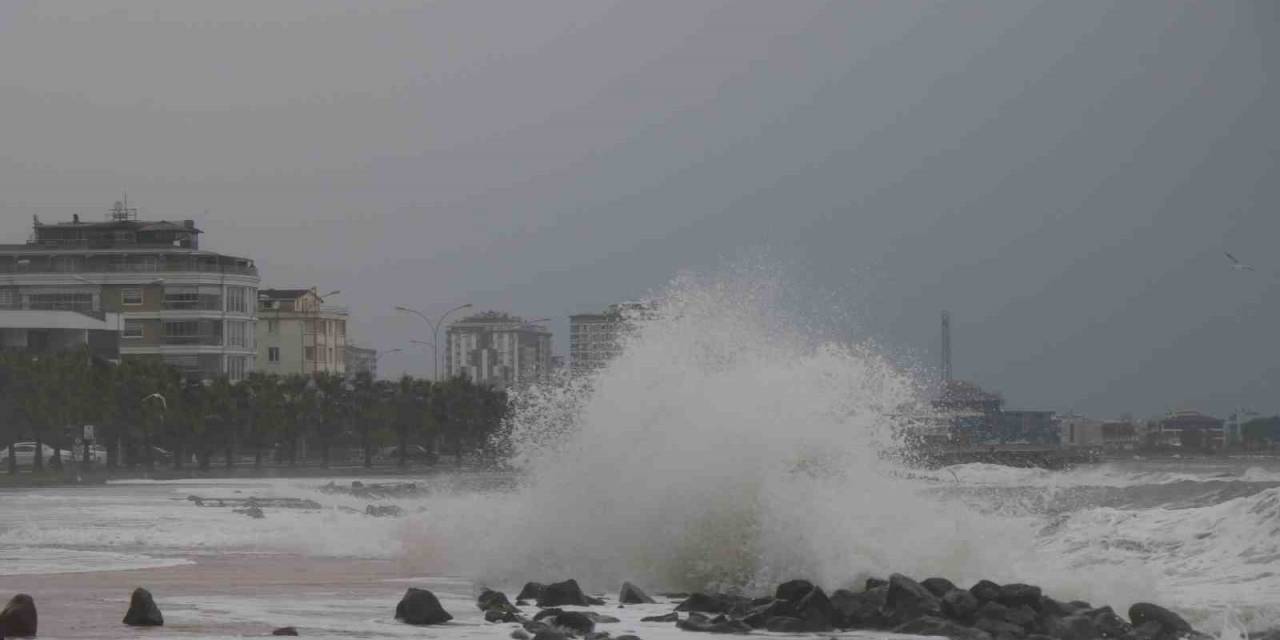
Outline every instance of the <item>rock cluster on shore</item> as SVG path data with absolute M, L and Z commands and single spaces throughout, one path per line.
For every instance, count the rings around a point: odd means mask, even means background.
M 712 633 L 749 633 L 755 630 L 785 633 L 823 633 L 838 630 L 870 630 L 967 640 L 1173 640 L 1209 638 L 1172 611 L 1150 603 L 1138 603 L 1129 608 L 1127 620 L 1108 606 L 1096 607 L 1081 601 L 1061 602 L 1043 594 L 1039 587 L 1016 583 L 1003 585 L 984 580 L 964 590 L 945 578 L 930 578 L 920 582 L 896 573 L 887 580 L 869 579 L 861 590 L 838 589 L 829 595 L 820 587 L 805 580 L 791 580 L 778 585 L 771 597 L 754 598 L 726 593 L 689 593 L 670 613 L 642 618 L 642 622 L 671 623 L 684 631 Z M 500 592 L 485 589 L 476 603 L 491 622 L 516 622 L 523 626 L 511 634 L 518 640 L 561 640 L 578 636 L 591 640 L 602 640 L 609 635 L 594 628 L 604 617 L 589 611 L 562 611 L 559 605 L 592 606 L 603 602 L 584 594 L 574 579 L 548 585 L 530 581 L 521 592 L 517 604 L 534 599 L 542 610 L 530 620 Z M 626 582 L 618 597 L 625 604 L 653 603 L 649 597 L 632 584 Z

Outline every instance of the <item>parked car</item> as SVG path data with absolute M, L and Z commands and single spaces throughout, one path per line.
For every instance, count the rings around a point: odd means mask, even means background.
M 14 445 L 14 454 L 18 467 L 33 467 L 36 449 L 36 442 L 18 442 Z M 41 445 L 43 462 L 47 465 L 53 457 L 57 449 L 48 445 Z M 70 451 L 62 450 L 61 457 L 64 462 L 71 462 L 74 458 Z M 7 464 L 7 451 L 0 450 L 0 464 Z

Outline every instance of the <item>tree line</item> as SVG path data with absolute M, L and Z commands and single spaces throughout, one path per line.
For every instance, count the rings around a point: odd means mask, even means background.
M 85 425 L 95 425 L 94 442 L 107 450 L 103 464 L 109 468 L 168 465 L 178 470 L 189 464 L 208 470 L 216 457 L 228 468 L 250 455 L 255 469 L 267 460 L 291 466 L 307 461 L 329 466 L 354 449 L 365 467 L 372 466 L 379 449 L 392 445 L 397 464 L 405 466 L 415 451 L 456 456 L 459 461 L 468 453 L 492 457 L 492 438 L 506 418 L 507 401 L 505 392 L 459 378 L 436 382 L 407 376 L 395 381 L 373 379 L 367 372 L 348 377 L 332 374 L 277 376 L 256 371 L 235 384 L 225 377 L 201 381 L 186 380 L 180 371 L 153 358 L 128 358 L 117 364 L 80 352 L 50 354 L 0 353 L 0 448 L 0 465 L 17 474 L 16 442 L 36 442 L 33 470 L 62 469 L 64 450 L 83 460 L 81 451 L 70 451 Z M 46 461 L 45 446 L 53 450 Z

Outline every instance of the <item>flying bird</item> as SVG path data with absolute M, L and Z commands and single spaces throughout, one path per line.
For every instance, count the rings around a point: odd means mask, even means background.
M 147 400 L 154 398 L 160 400 L 162 406 L 167 412 L 167 402 L 164 396 L 157 392 L 141 398 L 140 402 L 144 402 Z
M 1229 252 L 1224 252 L 1224 254 L 1231 264 L 1232 268 L 1238 271 L 1255 271 L 1254 267 L 1240 261 Z

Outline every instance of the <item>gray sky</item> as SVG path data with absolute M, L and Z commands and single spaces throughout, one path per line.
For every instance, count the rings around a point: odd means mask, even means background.
M 460 302 L 556 319 L 557 351 L 565 351 L 567 316 L 657 288 L 679 268 L 704 268 L 748 248 L 762 249 L 787 266 L 788 276 L 829 293 L 845 309 L 853 335 L 875 338 L 903 362 L 935 363 L 939 309 L 953 313 L 956 374 L 1003 392 L 1013 406 L 1145 415 L 1184 406 L 1224 413 L 1238 404 L 1280 412 L 1279 256 L 1280 154 L 1280 4 L 1273 2 L 773 2 L 713 1 L 415 2 L 231 1 L 161 2 L 4 2 L 0 9 L 0 233 L 8 242 L 25 240 L 33 212 L 49 220 L 102 212 L 125 189 L 146 216 L 198 219 L 209 248 L 257 258 L 267 286 L 319 286 L 353 308 L 355 338 L 387 350 L 426 333 L 421 321 L 390 312 L 399 303 L 438 312 Z M 425 354 L 390 354 L 385 371 L 427 371 Z M 1230 271 L 1222 251 L 1258 265 L 1255 274 Z

